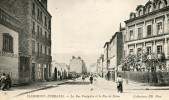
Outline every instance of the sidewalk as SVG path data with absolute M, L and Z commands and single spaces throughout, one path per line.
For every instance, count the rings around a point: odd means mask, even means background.
M 151 86 L 147 83 L 141 83 L 128 80 L 128 84 L 126 84 L 126 80 L 124 78 L 123 82 L 123 86 L 124 90 L 169 90 L 169 86 Z M 109 89 L 113 90 L 117 90 L 117 86 L 116 82 L 112 81 L 109 81 L 103 78 L 99 77 L 98 79 L 97 77 L 97 81 L 94 81 L 94 85 L 99 86 L 101 88 Z
M 67 80 L 64 80 L 60 81 L 54 81 L 48 82 L 34 83 L 30 85 L 23 86 L 13 87 L 9 90 L 3 91 L 0 92 L 0 95 L 3 96 L 3 95 L 10 98 L 19 96 L 25 94 L 41 90 L 50 88 L 54 87 L 58 87 L 57 86 L 65 83 L 69 81 Z

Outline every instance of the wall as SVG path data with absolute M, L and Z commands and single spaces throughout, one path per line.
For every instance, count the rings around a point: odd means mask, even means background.
M 82 68 L 83 64 L 81 59 L 75 59 L 77 58 L 73 59 L 70 61 L 70 72 L 76 71 L 74 72 L 78 73 L 82 73 Z
M 19 64 L 18 51 L 19 47 L 18 44 L 18 40 L 19 36 L 17 35 L 20 34 L 0 24 L 0 49 L 1 53 L 0 54 L 0 74 L 4 73 L 9 74 L 10 74 L 11 78 L 12 78 L 12 82 L 15 84 L 19 82 L 18 79 L 19 81 L 19 69 L 18 71 Z M 3 53 L 2 55 L 3 39 L 3 33 L 9 33 L 13 38 L 13 45 L 14 43 L 13 49 L 13 53 Z

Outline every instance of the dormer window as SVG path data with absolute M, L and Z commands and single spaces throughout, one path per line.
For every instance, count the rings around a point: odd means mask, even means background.
M 131 12 L 130 15 L 130 19 L 132 19 L 136 17 L 135 13 Z
M 151 6 L 149 4 L 148 8 L 147 12 L 148 11 L 149 14 L 151 11 Z
M 139 10 L 139 16 L 143 15 L 142 14 L 142 10 Z
M 163 5 L 161 1 L 160 1 L 158 5 L 158 9 L 164 8 L 163 7 Z

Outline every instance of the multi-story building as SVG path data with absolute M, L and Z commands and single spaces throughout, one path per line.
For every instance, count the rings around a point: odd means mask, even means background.
M 12 83 L 18 83 L 19 81 L 20 75 L 18 74 L 22 72 L 19 69 L 20 56 L 19 55 L 19 36 L 21 32 L 21 24 L 19 20 L 17 18 L 10 14 L 5 10 L 3 10 L 0 6 L 0 74 L 2 75 L 3 73 L 11 75 Z
M 122 32 L 116 32 L 112 37 L 109 42 L 108 51 L 108 72 L 109 76 L 108 74 L 110 80 L 116 80 L 117 71 L 118 67 L 119 64 L 120 66 L 120 62 L 122 58 L 123 52 L 123 37 Z
M 109 42 L 106 42 L 104 46 L 104 50 L 103 61 L 103 77 L 106 78 L 107 77 L 108 67 L 109 66 L 108 63 L 109 65 L 108 56 L 108 52 Z
M 84 60 L 82 60 L 82 65 L 83 63 L 82 68 L 82 73 L 83 75 L 87 75 L 87 71 L 86 62 L 85 64 Z
M 147 52 L 150 56 L 152 52 L 153 53 L 158 54 L 156 55 L 160 56 L 160 54 L 164 53 L 166 58 L 166 68 L 169 69 L 169 59 L 168 61 L 169 53 L 169 0 L 149 0 L 145 5 L 141 5 L 137 6 L 136 11 L 137 12 L 134 12 L 130 13 L 130 19 L 129 19 L 125 21 L 126 27 L 125 41 L 125 55 L 132 54 L 144 53 Z M 157 64 L 156 69 L 166 70 L 164 66 L 158 66 Z
M 75 58 L 74 55 L 70 61 L 70 65 L 69 63 L 70 68 L 69 75 L 73 77 L 79 76 L 83 74 L 87 74 L 87 68 L 85 62 L 80 58 L 82 57 Z
M 23 83 L 32 82 L 40 80 L 48 80 L 51 76 L 50 72 L 51 70 L 51 59 L 52 61 L 51 52 L 51 16 L 47 10 L 47 0 L 11 0 L 5 1 L 7 0 L 1 0 L 0 7 L 2 8 L 12 15 L 14 15 L 20 22 L 22 27 L 21 28 L 21 33 L 20 31 L 18 42 L 19 40 L 19 47 L 18 45 L 19 51 L 19 69 L 20 71 L 18 75 L 20 76 L 19 81 L 19 83 Z

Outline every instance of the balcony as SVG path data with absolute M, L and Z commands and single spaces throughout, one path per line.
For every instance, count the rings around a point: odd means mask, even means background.
M 51 62 L 52 60 L 52 56 L 44 54 L 43 53 L 38 55 L 37 51 L 36 53 L 36 60 L 42 62 Z

